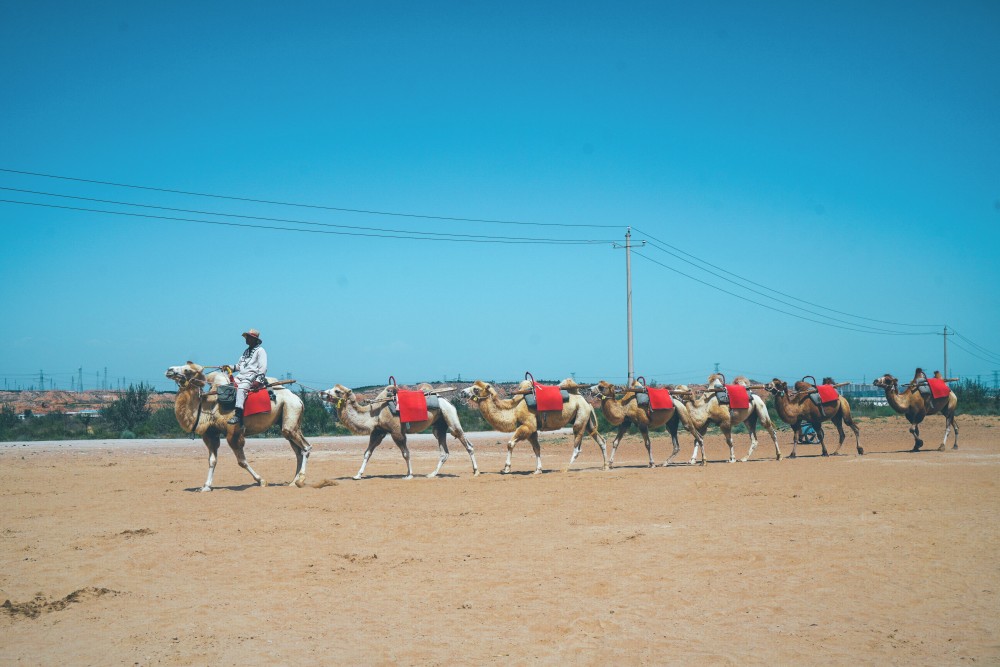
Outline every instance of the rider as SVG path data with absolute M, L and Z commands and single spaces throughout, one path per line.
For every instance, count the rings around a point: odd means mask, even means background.
M 242 334 L 248 346 L 233 369 L 237 386 L 237 393 L 235 415 L 227 421 L 232 425 L 243 425 L 243 408 L 252 383 L 256 380 L 263 381 L 267 371 L 267 354 L 262 346 L 259 331 L 252 328 Z

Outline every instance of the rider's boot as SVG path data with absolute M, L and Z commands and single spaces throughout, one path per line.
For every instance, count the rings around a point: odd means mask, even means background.
M 227 423 L 231 425 L 238 425 L 243 426 L 243 408 L 236 408 L 234 416 L 229 419 Z

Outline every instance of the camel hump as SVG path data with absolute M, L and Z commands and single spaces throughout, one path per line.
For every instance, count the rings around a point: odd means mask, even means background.
M 795 391 L 798 392 L 808 391 L 815 388 L 813 384 L 800 380 L 795 382 L 794 387 Z
M 836 381 L 831 377 L 824 377 L 822 381 L 822 384 L 827 385 L 832 385 L 836 384 Z
M 424 391 L 424 392 L 433 390 L 433 388 L 431 384 L 425 382 L 420 384 L 416 387 L 417 390 Z

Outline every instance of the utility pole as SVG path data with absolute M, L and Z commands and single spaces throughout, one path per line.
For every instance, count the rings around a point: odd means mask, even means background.
M 633 335 L 632 312 L 632 299 L 631 266 L 630 258 L 631 238 L 630 227 L 627 227 L 625 239 L 627 282 L 627 339 L 628 385 L 632 386 L 634 379 Z
M 1000 386 L 998 386 L 998 376 L 1000 376 L 1000 370 L 993 370 L 993 385 L 995 390 L 1000 389 Z
M 714 364 L 715 368 L 715 373 L 718 373 L 719 371 L 719 362 L 715 362 Z
M 950 377 L 948 370 L 948 356 L 947 345 L 948 329 L 946 324 L 944 327 L 943 339 L 944 341 L 944 366 L 943 371 L 945 379 L 946 378 Z
M 82 365 L 78 370 L 79 376 L 79 380 L 78 389 L 81 393 L 83 390 L 83 382 Z

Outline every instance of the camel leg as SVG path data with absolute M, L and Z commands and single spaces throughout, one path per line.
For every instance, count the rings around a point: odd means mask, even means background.
M 948 418 L 954 430 L 954 440 L 953 449 L 958 449 L 958 435 L 959 431 L 955 417 L 954 411 L 952 411 Z
M 436 469 L 431 473 L 426 476 L 432 479 L 438 475 L 442 466 L 449 457 L 449 453 L 446 441 L 447 431 L 447 426 L 442 420 L 434 424 L 433 429 L 434 434 L 438 441 L 440 457 Z
M 537 475 L 542 473 L 542 464 L 540 450 L 539 433 L 536 431 L 529 436 L 529 440 L 536 458 L 536 468 L 533 474 Z
M 791 426 L 793 437 L 792 450 L 788 458 L 797 458 L 796 449 L 798 443 L 801 437 L 801 422 L 797 422 Z
M 630 421 L 626 419 L 618 428 L 618 432 L 614 441 L 612 444 L 612 448 L 609 461 L 608 462 L 609 467 L 613 467 L 614 463 L 614 459 L 619 445 L 630 425 Z
M 407 480 L 412 479 L 413 476 L 409 450 L 407 445 L 405 432 L 404 434 L 401 430 L 399 434 L 393 433 L 390 435 L 400 451 L 407 467 L 407 474 L 403 479 Z
M 758 442 L 756 434 L 756 424 L 757 420 L 756 411 L 750 413 L 744 423 L 747 429 L 750 439 L 750 446 L 747 455 L 741 459 L 741 462 L 745 462 L 750 459 L 757 446 Z
M 667 428 L 670 435 L 673 449 L 672 453 L 664 463 L 662 467 L 665 467 L 672 463 L 673 460 L 679 452 L 679 447 L 678 431 L 680 422 L 675 413 L 675 417 L 668 421 Z
M 366 467 L 370 457 L 375 448 L 379 445 L 387 434 L 387 432 L 377 428 L 370 436 L 369 444 L 364 455 L 362 464 L 358 472 L 353 479 L 358 480 L 362 479 Z
M 816 422 L 811 422 L 812 428 L 816 431 L 821 447 L 821 456 L 826 457 L 830 455 L 825 444 L 825 432 L 822 426 L 822 421 L 818 421 Z
M 729 448 L 730 454 L 729 463 L 735 463 L 736 461 L 734 449 L 734 445 L 731 426 L 720 425 L 721 430 L 722 430 Z
M 479 476 L 480 473 L 476 459 L 473 446 L 466 436 L 463 431 L 457 429 L 451 431 L 452 435 L 461 442 L 469 454 L 473 468 L 474 476 Z
M 606 441 L 599 431 L 597 417 L 593 414 L 590 415 L 587 426 L 589 429 L 589 434 L 597 443 L 600 448 L 602 455 L 603 465 L 602 470 L 608 470 L 610 465 L 608 461 L 607 454 Z
M 203 492 L 207 492 L 211 491 L 215 468 L 217 463 L 217 455 L 220 444 L 220 438 L 218 434 L 210 434 L 206 433 L 202 438 L 209 452 L 209 466 L 207 478 L 205 484 L 200 490 Z
M 515 431 L 507 445 L 508 449 L 507 458 L 502 473 L 505 474 L 510 472 L 511 468 L 511 461 L 513 449 L 518 441 L 528 439 L 532 431 L 527 425 L 520 425 Z
M 640 432 L 643 437 L 648 456 L 648 467 L 652 468 L 655 467 L 651 451 L 651 441 L 648 428 L 646 425 L 639 425 Z
M 290 444 L 296 457 L 296 472 L 294 478 L 288 485 L 300 488 L 305 485 L 306 469 L 311 447 L 301 432 L 297 428 L 291 427 L 282 427 L 282 435 Z
M 688 465 L 694 465 L 697 461 L 699 450 L 701 451 L 701 461 L 704 466 L 706 462 L 704 448 L 704 433 L 697 432 L 693 434 L 695 439 L 692 457 Z
M 837 429 L 839 438 L 837 449 L 831 454 L 835 456 L 838 455 L 846 439 L 846 433 L 843 427 L 843 416 L 839 414 L 832 417 L 831 421 Z
M 914 423 L 909 430 L 914 437 L 915 441 L 913 449 L 910 451 L 916 452 L 920 450 L 923 444 L 922 440 L 919 436 L 919 427 L 918 423 Z
M 773 420 L 771 420 L 769 415 L 766 412 L 760 416 L 760 420 L 772 438 L 775 447 L 776 459 L 780 461 L 782 457 L 778 440 L 778 435 Z
M 247 470 L 257 484 L 261 486 L 267 486 L 267 484 L 252 468 L 249 464 L 244 453 L 245 438 L 241 429 L 235 429 L 232 438 L 227 439 L 231 448 L 236 456 L 239 466 Z
M 945 413 L 946 424 L 946 428 L 944 434 L 944 438 L 942 443 L 938 449 L 938 451 L 945 451 L 948 438 L 950 431 L 954 424 L 954 413 L 950 414 Z M 956 441 L 955 448 L 957 448 L 957 427 L 956 430 Z

